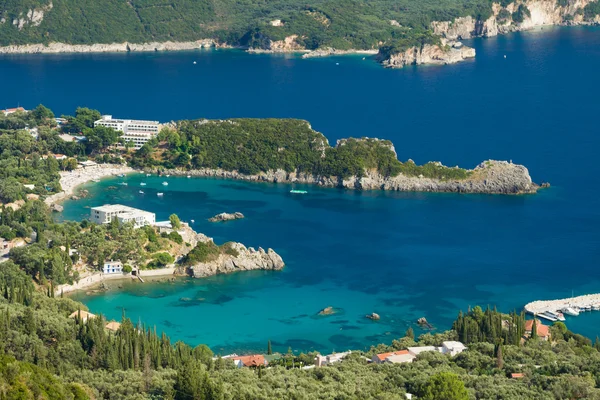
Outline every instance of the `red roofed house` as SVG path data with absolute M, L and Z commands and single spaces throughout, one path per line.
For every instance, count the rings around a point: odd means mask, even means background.
M 24 112 L 28 111 L 26 110 L 22 107 L 18 107 L 16 108 L 11 108 L 4 110 L 3 111 L 4 115 L 6 116 L 14 113 L 19 111 Z
M 524 374 L 522 373 L 511 373 L 511 378 L 514 379 L 522 379 L 524 376 Z
M 268 364 L 263 355 L 251 355 L 247 356 L 240 356 L 232 357 L 236 365 L 236 366 L 240 367 L 244 366 L 245 367 L 254 367 L 265 366 Z
M 385 362 L 388 357 L 395 356 L 402 356 L 410 354 L 408 350 L 399 350 L 401 351 L 389 352 L 385 353 L 377 354 L 372 357 L 372 362 L 379 364 L 381 364 Z
M 548 326 L 542 324 L 541 320 L 536 320 L 536 330 L 538 338 L 542 340 L 548 341 L 551 335 Z M 525 322 L 525 336 L 530 337 L 532 332 L 533 320 L 529 320 Z

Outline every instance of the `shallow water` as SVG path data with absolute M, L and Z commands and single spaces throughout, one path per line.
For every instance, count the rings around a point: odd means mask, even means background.
M 78 105 L 90 106 L 117 116 L 165 120 L 201 117 L 294 117 L 306 119 L 332 141 L 345 136 L 370 136 L 393 140 L 400 159 L 433 160 L 470 167 L 488 158 L 511 159 L 528 167 L 535 181 L 549 181 L 554 186 L 531 197 L 371 192 L 365 193 L 308 187 L 309 195 L 291 196 L 289 186 L 202 179 L 171 178 L 166 189 L 158 178 L 149 179 L 144 196 L 138 195 L 140 176 L 126 177 L 130 184 L 109 192 L 109 181 L 89 186 L 95 200 L 67 201 L 64 216 L 76 220 L 88 214 L 87 206 L 117 202 L 154 211 L 162 220 L 175 211 L 185 220 L 196 219 L 195 228 L 221 241 L 236 240 L 251 246 L 274 247 L 286 260 L 286 270 L 276 273 L 250 273 L 173 283 L 131 284 L 102 296 L 79 297 L 94 310 L 118 319 L 124 306 L 129 317 L 142 320 L 190 343 L 207 343 L 220 352 L 265 348 L 269 338 L 276 349 L 323 350 L 361 348 L 399 336 L 421 315 L 441 329 L 448 329 L 459 309 L 478 304 L 495 304 L 505 312 L 534 300 L 600 292 L 597 268 L 600 250 L 600 205 L 597 122 L 600 52 L 600 30 L 593 28 L 546 28 L 540 31 L 472 41 L 478 52 L 477 59 L 452 66 L 386 70 L 359 56 L 303 60 L 295 56 L 249 55 L 233 52 L 0 57 L 0 75 L 14 77 L 2 84 L 0 106 L 47 104 L 60 113 L 70 113 Z M 600 313 L 591 313 L 566 321 L 572 330 L 594 337 L 600 333 Z M 224 224 L 209 224 L 205 219 L 222 211 L 246 213 L 247 219 Z M 314 314 L 329 305 L 343 309 L 340 315 L 317 319 Z M 382 315 L 380 323 L 367 320 L 363 316 L 374 311 Z M 157 190 L 166 192 L 163 200 L 154 195 Z

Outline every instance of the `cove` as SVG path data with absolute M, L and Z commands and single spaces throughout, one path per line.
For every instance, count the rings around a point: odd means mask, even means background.
M 297 56 L 251 55 L 230 51 L 142 54 L 0 56 L 0 77 L 9 76 L 0 92 L 0 107 L 47 105 L 59 113 L 72 113 L 76 106 L 89 106 L 120 117 L 168 120 L 185 118 L 290 117 L 306 119 L 332 141 L 347 136 L 367 136 L 391 139 L 401 160 L 411 158 L 419 163 L 434 160 L 470 168 L 488 158 L 511 160 L 527 166 L 535 182 L 549 181 L 553 187 L 536 195 L 519 197 L 409 193 L 357 192 L 306 187 L 307 196 L 291 196 L 289 186 L 202 179 L 172 178 L 167 190 L 155 179 L 148 182 L 145 198 L 138 195 L 139 176 L 126 177 L 130 186 L 107 190 L 116 180 L 87 185 L 94 199 L 65 203 L 64 219 L 79 219 L 88 215 L 87 206 L 117 202 L 155 211 L 162 220 L 175 211 L 185 220 L 196 219 L 196 229 L 220 241 L 237 240 L 249 246 L 273 247 L 288 264 L 281 273 L 253 273 L 155 284 L 127 285 L 104 296 L 80 297 L 92 310 L 120 319 L 122 306 L 128 316 L 190 343 L 207 343 L 217 352 L 265 349 L 269 338 L 277 350 L 341 350 L 364 347 L 403 335 L 406 328 L 423 315 L 439 329 L 448 329 L 458 310 L 477 304 L 496 305 L 505 312 L 531 301 L 599 292 L 600 206 L 597 121 L 600 51 L 600 31 L 596 28 L 548 28 L 471 42 L 478 52 L 475 60 L 451 66 L 387 70 L 360 56 L 302 60 Z M 600 333 L 600 314 L 591 312 L 567 320 L 568 328 L 593 338 Z M 209 224 L 205 219 L 222 211 L 242 211 L 248 218 L 228 224 Z M 343 309 L 340 315 L 320 319 L 313 316 L 328 305 Z M 375 311 L 383 316 L 380 322 L 367 321 L 363 315 Z M 151 193 L 158 190 L 166 192 L 163 201 Z

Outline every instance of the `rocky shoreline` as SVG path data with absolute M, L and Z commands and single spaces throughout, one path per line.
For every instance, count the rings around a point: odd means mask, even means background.
M 180 51 L 207 48 L 230 48 L 226 45 L 221 45 L 211 39 L 202 39 L 202 40 L 183 42 L 158 42 L 142 43 L 138 44 L 125 42 L 119 43 L 81 45 L 53 42 L 46 44 L 37 44 L 15 45 L 0 47 L 0 54 L 48 54 L 71 53 L 109 53 L 132 52 Z
M 468 178 L 461 180 L 444 180 L 414 176 L 399 175 L 394 177 L 386 177 L 374 171 L 369 171 L 362 177 L 353 176 L 348 178 L 317 176 L 309 174 L 293 172 L 289 173 L 283 170 L 271 171 L 254 175 L 247 175 L 234 171 L 228 171 L 220 169 L 201 169 L 188 171 L 172 170 L 165 170 L 161 173 L 182 176 L 212 177 L 256 182 L 279 183 L 295 183 L 312 184 L 320 186 L 360 190 L 380 190 L 422 192 L 472 193 L 493 194 L 531 194 L 536 193 L 540 186 L 533 183 L 526 167 L 504 161 L 489 160 L 482 163 L 472 170 Z

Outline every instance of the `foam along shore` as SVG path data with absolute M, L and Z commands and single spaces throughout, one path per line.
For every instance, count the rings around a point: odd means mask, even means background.
M 575 297 L 553 300 L 540 300 L 529 303 L 524 306 L 525 311 L 531 314 L 540 314 L 549 311 L 554 312 L 562 310 L 568 307 L 573 308 L 584 308 L 596 305 L 600 305 L 600 294 L 590 294 Z
M 59 202 L 73 195 L 76 187 L 87 182 L 109 176 L 134 172 L 133 168 L 127 166 L 110 164 L 99 164 L 97 165 L 83 168 L 79 168 L 72 171 L 66 171 L 60 172 L 60 183 L 63 191 L 50 196 L 45 199 L 46 204 L 51 205 Z
M 384 176 L 375 171 L 366 171 L 364 176 L 353 176 L 346 178 L 331 176 L 323 176 L 280 170 L 264 172 L 254 175 L 248 175 L 233 171 L 228 171 L 220 169 L 201 169 L 188 171 L 178 170 L 164 170 L 163 174 L 186 176 L 212 177 L 250 181 L 254 182 L 314 184 L 319 186 L 361 190 L 378 190 L 424 192 L 482 193 L 487 194 L 531 194 L 536 193 L 540 186 L 533 182 L 526 167 L 511 162 L 490 160 L 482 163 L 472 170 L 467 171 L 471 174 L 465 179 L 439 179 L 420 176 L 409 176 L 402 174 L 391 177 Z M 542 188 L 548 184 L 542 184 Z

